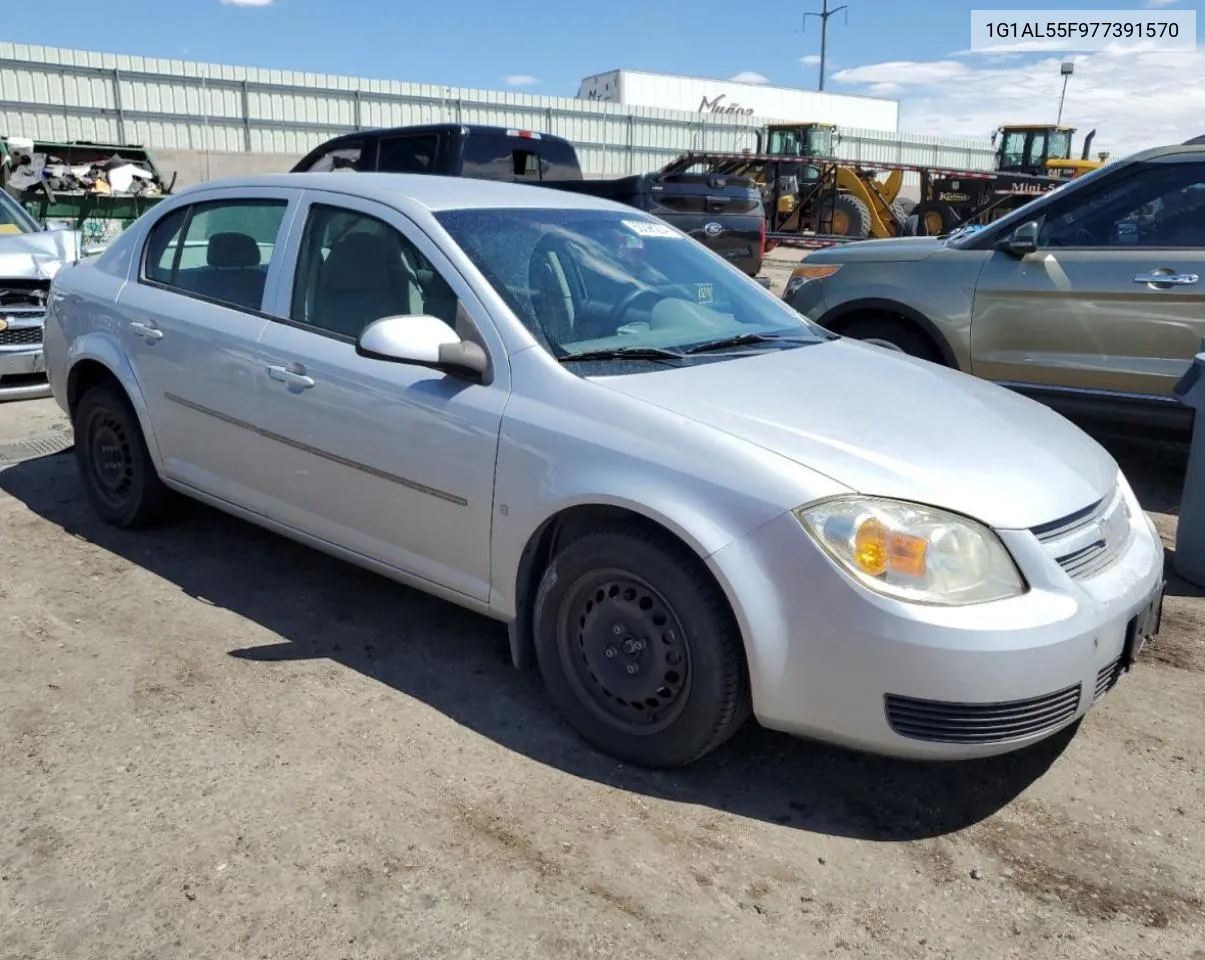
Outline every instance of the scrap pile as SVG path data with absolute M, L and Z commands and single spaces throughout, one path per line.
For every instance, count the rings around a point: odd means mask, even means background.
M 55 193 L 78 193 L 157 197 L 167 192 L 155 171 L 139 161 L 125 158 L 118 153 L 81 162 L 70 162 L 52 153 L 35 151 L 33 141 L 10 138 L 8 144 L 11 167 L 7 179 L 7 187 L 14 192 L 46 188 Z

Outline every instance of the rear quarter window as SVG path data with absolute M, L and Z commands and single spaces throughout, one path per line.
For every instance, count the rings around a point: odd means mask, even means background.
M 516 137 L 481 135 L 468 135 L 465 141 L 462 164 L 462 175 L 471 178 L 510 181 L 572 180 L 581 179 L 581 173 L 574 149 L 570 144 L 558 141 Z

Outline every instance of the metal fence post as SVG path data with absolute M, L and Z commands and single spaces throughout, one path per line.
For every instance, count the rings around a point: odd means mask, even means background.
M 245 152 L 253 152 L 251 126 L 251 117 L 248 80 L 244 78 L 241 84 L 241 105 L 244 133 L 244 144 Z
M 126 125 L 121 90 L 120 69 L 114 68 L 111 72 L 111 79 L 113 90 L 113 100 L 116 112 L 118 140 L 123 144 L 128 143 Z
M 634 154 L 635 147 L 634 140 L 634 115 L 628 112 L 627 117 L 627 141 L 626 145 L 627 159 L 627 172 L 629 175 L 635 173 Z

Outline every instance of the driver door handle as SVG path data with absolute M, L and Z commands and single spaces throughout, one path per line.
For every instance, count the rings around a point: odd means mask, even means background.
M 1181 285 L 1189 285 L 1196 284 L 1199 280 L 1199 275 L 1195 274 L 1165 273 L 1148 273 L 1134 276 L 1134 283 Z
M 315 380 L 306 374 L 304 365 L 294 362 L 286 366 L 270 365 L 266 369 L 270 377 L 274 380 L 306 389 L 315 387 Z
M 163 331 L 156 327 L 137 321 L 133 321 L 128 324 L 128 329 L 138 336 L 143 337 L 149 340 L 160 340 L 163 336 Z

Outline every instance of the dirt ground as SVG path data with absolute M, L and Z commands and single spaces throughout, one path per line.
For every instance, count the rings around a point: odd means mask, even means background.
M 103 528 L 86 507 L 70 453 L 27 459 L 0 471 L 0 959 L 339 958 L 757 958 L 1135 958 L 1205 960 L 1205 659 L 1202 592 L 1172 577 L 1162 636 L 1075 733 L 1023 754 L 986 762 L 926 766 L 865 757 L 750 728 L 689 771 L 659 775 L 620 766 L 579 743 L 547 705 L 537 678 L 508 666 L 504 628 L 198 506 L 173 526 L 142 534 Z M 1184 449 L 1131 440 L 1108 443 L 1172 545 Z M 63 428 L 52 401 L 0 404 L 0 442 Z

